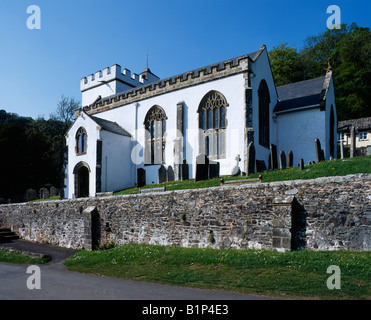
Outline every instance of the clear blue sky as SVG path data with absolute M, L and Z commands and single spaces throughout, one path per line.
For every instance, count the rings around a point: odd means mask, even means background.
M 48 118 L 50 113 L 54 112 L 62 95 L 81 100 L 79 88 L 81 78 L 116 63 L 136 73 L 142 72 L 146 67 L 146 56 L 148 51 L 150 68 L 160 79 L 258 50 L 263 43 L 270 49 L 287 41 L 291 47 L 301 48 L 306 37 L 324 32 L 329 15 L 325 12 L 329 5 L 338 5 L 341 9 L 341 24 L 356 22 L 359 26 L 371 27 L 371 0 L 313 0 L 309 1 L 293 0 L 261 0 L 257 1 L 243 0 L 95 0 L 0 0 L 0 109 L 24 116 Z M 29 5 L 39 5 L 41 12 L 41 30 L 28 30 L 26 23 L 30 15 L 26 12 Z

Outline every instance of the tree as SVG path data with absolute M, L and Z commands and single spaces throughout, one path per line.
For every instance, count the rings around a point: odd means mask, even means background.
M 38 189 L 47 185 L 53 185 L 60 188 L 61 176 L 63 170 L 65 146 L 65 138 L 64 136 L 66 125 L 62 122 L 51 119 L 47 120 L 41 118 L 35 119 L 23 117 L 0 110 L 0 198 L 11 198 L 14 202 L 23 201 L 23 196 L 28 188 Z
M 371 33 L 369 28 L 359 27 L 354 23 L 350 25 L 342 25 L 341 29 L 335 29 L 327 30 L 317 36 L 308 36 L 304 42 L 304 47 L 299 51 L 284 44 L 275 47 L 269 54 L 273 75 L 277 86 L 285 84 L 324 76 L 328 67 L 329 60 L 333 71 L 333 76 L 335 87 L 335 93 L 337 108 L 338 120 L 343 120 L 366 117 L 371 117 L 371 111 L 370 105 L 371 97 Z
M 61 99 L 62 100 L 58 103 L 57 108 L 55 113 L 50 115 L 50 118 L 57 121 L 60 121 L 66 124 L 67 128 L 73 121 L 76 108 L 77 110 L 80 106 L 80 102 L 75 100 L 74 98 L 69 98 L 62 95 Z
M 303 70 L 301 60 L 297 49 L 289 47 L 287 43 L 279 45 L 275 47 L 269 52 L 269 56 L 271 67 L 272 72 L 274 76 L 275 84 L 277 86 L 279 86 L 303 80 Z

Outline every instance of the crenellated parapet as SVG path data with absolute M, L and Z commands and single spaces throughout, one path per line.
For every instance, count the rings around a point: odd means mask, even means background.
M 146 81 L 138 82 L 141 84 L 126 90 L 113 94 L 93 103 L 86 105 L 83 104 L 83 110 L 89 114 L 94 114 L 135 102 L 151 97 L 198 84 L 212 80 L 220 79 L 235 74 L 243 72 L 248 72 L 250 67 L 250 63 L 255 61 L 266 47 L 262 47 L 259 51 L 236 58 L 228 60 L 184 73 L 164 79 L 147 83 Z M 98 74 L 93 81 L 88 77 L 87 82 L 81 85 L 88 86 L 90 82 L 92 87 L 94 82 L 101 79 Z M 111 72 L 116 69 L 111 68 Z
M 108 67 L 95 73 L 81 79 L 80 85 L 80 89 L 82 92 L 107 83 L 114 81 L 118 81 L 131 87 L 137 87 L 142 85 L 148 82 L 146 78 L 137 74 L 131 74 L 131 71 L 127 69 L 122 69 L 120 65 L 116 64 L 109 68 Z

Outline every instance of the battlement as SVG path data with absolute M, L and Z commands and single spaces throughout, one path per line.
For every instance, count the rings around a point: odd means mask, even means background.
M 232 59 L 227 60 L 204 67 L 200 68 L 161 80 L 152 74 L 149 70 L 142 73 L 138 76 L 146 78 L 147 74 L 149 77 L 149 81 L 142 80 L 141 85 L 122 90 L 118 90 L 110 95 L 104 95 L 101 98 L 90 103 L 82 103 L 83 110 L 89 114 L 94 114 L 118 107 L 147 98 L 195 85 L 208 81 L 223 78 L 241 72 L 248 72 L 250 68 L 250 62 L 254 62 L 260 56 L 261 52 L 265 50 L 265 46 L 261 46 L 263 47 L 258 51 Z
M 126 68 L 122 70 L 121 65 L 116 64 L 111 67 L 108 67 L 95 73 L 81 79 L 80 86 L 81 93 L 92 88 L 106 84 L 113 81 L 118 81 L 125 85 L 133 88 L 144 85 L 149 82 L 148 78 L 143 75 L 143 73 L 139 75 L 135 73 L 131 75 L 131 71 Z

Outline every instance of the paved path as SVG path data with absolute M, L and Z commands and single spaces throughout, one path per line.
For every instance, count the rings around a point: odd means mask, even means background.
M 27 288 L 27 279 L 32 275 L 27 273 L 28 265 L 13 265 L 0 263 L 0 300 L 115 300 L 263 300 L 268 298 L 222 291 L 218 290 L 204 290 L 156 284 L 111 278 L 101 276 L 85 274 L 67 271 L 62 262 L 74 253 L 74 251 L 66 249 L 34 244 L 18 241 L 17 244 L 8 244 L 8 246 L 17 247 L 23 250 L 33 250 L 37 252 L 47 254 L 53 258 L 52 262 L 47 265 L 40 265 L 41 275 L 41 290 L 31 290 Z

